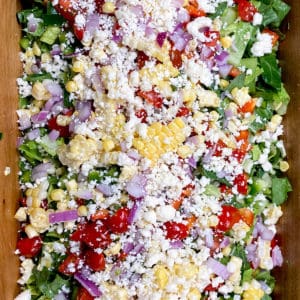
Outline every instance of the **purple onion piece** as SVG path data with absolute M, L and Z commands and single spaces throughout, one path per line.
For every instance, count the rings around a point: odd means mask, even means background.
M 139 153 L 135 150 L 133 149 L 129 149 L 127 153 L 128 157 L 134 160 L 139 160 L 141 157 Z
M 53 56 L 61 54 L 61 49 L 59 45 L 57 44 L 55 44 L 52 46 L 52 50 L 50 52 L 51 55 Z
M 212 248 L 214 245 L 214 241 L 213 234 L 211 229 L 207 229 L 209 230 L 205 230 L 205 243 L 208 248 Z
M 189 166 L 190 166 L 194 169 L 198 168 L 197 167 L 197 163 L 194 157 L 193 156 L 189 158 L 188 161 Z
M 174 241 L 170 241 L 170 247 L 174 249 L 179 249 L 183 248 L 184 244 L 181 240 L 172 240 Z
M 68 210 L 64 211 L 58 211 L 49 214 L 49 221 L 51 224 L 56 223 L 64 222 L 69 221 L 73 221 L 77 220 L 78 216 L 77 210 Z
M 40 68 L 35 64 L 34 63 L 31 67 L 31 69 L 32 73 L 37 74 L 40 72 Z
M 180 23 L 185 23 L 190 21 L 190 16 L 186 10 L 184 9 L 180 10 L 179 11 L 177 17 L 177 22 Z M 179 0 L 174 0 L 172 1 L 181 2 L 181 0 L 177 1 Z
M 134 248 L 134 244 L 130 242 L 126 242 L 123 247 L 123 251 L 127 254 L 131 252 Z
M 142 244 L 138 244 L 138 246 L 137 244 L 131 252 L 132 255 L 136 255 L 142 253 L 145 249 L 144 245 Z
M 92 37 L 97 29 L 98 29 L 100 20 L 100 16 L 97 14 L 91 14 L 87 16 L 87 20 L 85 28 L 85 30 L 89 32 Z
M 226 247 L 230 244 L 230 240 L 228 236 L 225 236 L 220 244 L 220 248 L 222 249 Z
M 67 299 L 64 293 L 60 292 L 62 293 L 60 293 L 54 297 L 54 300 L 67 300 Z
M 76 194 L 77 197 L 85 200 L 88 200 L 93 198 L 93 195 L 91 191 L 89 190 L 79 190 Z
M 277 244 L 272 250 L 272 257 L 273 265 L 274 267 L 278 266 L 281 267 L 283 263 L 283 258 L 281 250 L 279 246 Z
M 219 72 L 222 78 L 223 76 L 223 78 L 227 77 L 230 72 L 232 68 L 232 65 L 226 64 L 219 66 Z
M 27 27 L 28 31 L 32 33 L 36 32 L 36 31 L 38 27 L 39 20 L 32 15 L 34 14 L 30 15 L 27 19 L 28 19 Z
M 126 190 L 130 196 L 131 196 L 137 199 L 142 198 L 146 196 L 146 191 L 145 189 L 147 181 L 146 177 L 143 175 L 136 175 L 127 183 L 126 188 Z
M 79 112 L 79 113 L 78 117 L 81 122 L 84 122 L 90 117 L 92 109 L 92 105 L 91 101 L 78 101 L 76 105 Z
M 158 33 L 156 40 L 160 48 L 161 47 L 162 47 L 167 36 L 167 32 L 160 32 L 162 33 Z
M 181 8 L 183 6 L 184 2 L 183 0 L 173 0 L 172 2 L 174 7 L 177 8 Z
M 48 111 L 42 111 L 36 114 L 31 117 L 31 121 L 35 124 L 45 123 L 47 121 Z
M 88 291 L 91 296 L 96 297 L 101 297 L 102 293 L 96 284 L 92 281 L 84 277 L 83 274 L 79 273 L 76 273 L 74 276 L 75 279 Z
M 55 167 L 50 163 L 42 163 L 36 166 L 32 169 L 31 178 L 34 182 L 35 181 L 38 179 L 45 177 L 47 177 L 48 174 L 53 174 L 55 171 Z
M 113 195 L 114 194 L 112 186 L 108 184 L 101 183 L 96 185 L 96 189 L 102 193 L 103 193 L 103 195 L 108 197 Z
M 206 263 L 206 264 L 215 274 L 219 276 L 225 280 L 226 280 L 230 277 L 230 273 L 227 269 L 227 267 L 218 261 L 210 257 L 209 257 Z
M 48 134 L 49 140 L 53 142 L 57 140 L 60 134 L 59 131 L 58 131 L 54 129 Z
M 17 137 L 17 143 L 16 144 L 18 145 L 16 145 L 18 148 L 23 144 L 25 139 L 22 137 Z
M 32 140 L 30 141 L 37 139 L 39 136 L 40 138 L 40 130 L 38 129 L 34 129 L 30 131 L 26 134 L 26 138 L 27 136 L 28 140 Z
M 140 210 L 140 205 L 139 201 L 135 201 L 133 206 L 130 211 L 128 218 L 128 222 L 130 225 L 133 224 L 136 219 L 138 211 Z
M 43 84 L 47 90 L 51 95 L 52 97 L 56 97 L 60 98 L 58 100 L 62 98 L 63 94 L 63 90 L 59 84 L 51 80 L 45 80 L 44 79 Z
M 230 54 L 226 51 L 223 51 L 219 54 L 215 55 L 215 57 L 214 57 L 218 66 L 221 66 L 227 64 L 228 59 L 229 55 Z

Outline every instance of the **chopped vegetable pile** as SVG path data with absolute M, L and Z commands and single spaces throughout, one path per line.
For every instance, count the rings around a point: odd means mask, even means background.
M 20 134 L 18 148 L 20 153 L 19 178 L 22 195 L 15 217 L 21 223 L 16 250 L 21 262 L 20 293 L 16 300 L 115 299 L 174 300 L 224 299 L 269 300 L 276 282 L 270 271 L 284 263 L 275 226 L 282 214 L 281 207 L 292 188 L 285 174 L 289 167 L 282 138 L 282 119 L 290 99 L 283 85 L 277 55 L 279 43 L 284 37 L 278 28 L 291 8 L 281 0 L 60 0 L 45 1 L 36 0 L 17 14 L 22 30 L 20 58 L 23 64 L 23 75 L 17 79 L 20 94 L 18 114 Z

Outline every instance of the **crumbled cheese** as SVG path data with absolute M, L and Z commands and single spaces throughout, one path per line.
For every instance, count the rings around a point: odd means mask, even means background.
M 256 38 L 256 42 L 253 45 L 251 49 L 251 54 L 252 52 L 253 56 L 258 57 L 265 56 L 263 55 L 272 53 L 272 36 L 266 33 L 258 33 Z

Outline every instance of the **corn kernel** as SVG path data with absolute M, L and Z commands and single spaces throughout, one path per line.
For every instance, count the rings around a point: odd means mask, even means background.
M 76 192 L 78 187 L 77 183 L 75 179 L 73 179 L 69 181 L 65 184 L 68 191 L 69 192 Z
M 25 232 L 29 238 L 31 238 L 39 236 L 39 234 L 32 225 L 27 225 L 25 228 Z
M 109 14 L 114 12 L 116 8 L 114 3 L 112 2 L 107 2 L 103 4 L 102 9 L 103 12 Z
M 88 210 L 86 206 L 84 205 L 82 205 L 78 207 L 78 214 L 79 216 L 84 217 L 88 215 Z
M 52 200 L 57 201 L 62 201 L 66 199 L 66 195 L 64 190 L 60 189 L 55 189 L 51 191 L 50 196 Z
M 195 90 L 190 88 L 185 88 L 183 91 L 183 102 L 194 102 L 196 100 L 197 96 Z
M 37 81 L 38 82 L 35 82 L 32 88 L 32 96 L 37 100 L 48 100 L 51 96 L 50 94 L 41 82 Z
M 65 126 L 69 125 L 71 121 L 71 117 L 70 116 L 58 115 L 56 119 L 56 121 L 57 125 L 61 126 Z
M 232 44 L 232 38 L 228 36 L 224 37 L 223 36 L 220 40 L 222 45 L 225 49 L 228 48 L 230 48 Z
M 166 286 L 168 282 L 169 278 L 169 273 L 167 269 L 163 266 L 157 266 L 155 271 L 154 273 L 155 277 L 155 281 L 160 289 L 164 289 Z
M 267 126 L 267 129 L 272 132 L 275 132 L 278 127 L 281 124 L 283 117 L 277 114 L 273 116 Z
M 82 73 L 84 70 L 84 66 L 82 61 L 77 60 L 77 61 L 74 62 L 72 67 L 72 71 L 76 72 L 77 73 Z
M 49 220 L 48 213 L 42 208 L 30 208 L 29 210 L 30 222 L 36 231 L 41 233 L 45 231 L 49 226 Z
M 65 86 L 66 90 L 70 93 L 76 92 L 78 88 L 77 84 L 72 80 L 71 80 L 67 82 Z
M 114 143 L 111 139 L 105 139 L 102 141 L 102 145 L 105 152 L 109 152 L 111 151 L 115 148 L 115 144 Z
M 20 207 L 17 211 L 15 215 L 14 214 L 14 218 L 18 220 L 19 222 L 23 222 L 26 221 L 27 218 L 26 209 L 25 207 Z
M 25 193 L 26 196 L 29 197 L 32 195 L 33 188 L 32 190 L 32 188 L 28 188 Z
M 111 254 L 111 256 L 119 254 L 119 253 L 121 249 L 121 244 L 122 243 L 118 242 L 114 244 L 113 244 L 107 249 L 104 251 L 105 255 L 110 256 Z
M 286 172 L 289 168 L 289 165 L 287 161 L 280 161 L 279 165 L 280 169 L 282 172 Z
M 243 300 L 258 300 L 262 299 L 262 298 L 264 295 L 264 293 L 262 289 L 259 289 L 251 287 L 245 291 L 243 295 Z
M 232 247 L 229 246 L 225 247 L 222 251 L 223 255 L 225 256 L 229 256 L 231 252 L 231 248 Z
M 25 53 L 26 57 L 29 58 L 34 56 L 33 52 L 31 48 L 28 48 Z
M 187 296 L 187 300 L 199 300 L 201 299 L 201 295 L 200 291 L 196 288 L 191 288 Z
M 43 53 L 41 56 L 41 61 L 42 63 L 46 63 L 51 61 L 51 57 L 49 53 Z
M 187 279 L 191 279 L 197 274 L 198 270 L 197 266 L 191 263 L 190 263 L 186 265 L 182 265 L 176 264 L 174 266 L 174 270 L 175 274 L 179 277 L 183 277 Z
M 68 206 L 66 202 L 63 202 L 61 201 L 57 203 L 57 209 L 63 211 L 68 209 Z
M 41 203 L 41 199 L 38 197 L 32 196 L 32 202 L 31 207 L 36 208 L 40 207 Z
M 64 229 L 67 230 L 73 230 L 75 227 L 76 226 L 74 221 L 66 221 L 68 222 L 64 222 Z
M 183 120 L 180 118 L 178 117 L 173 120 L 173 121 L 178 127 L 182 129 L 185 128 L 185 124 Z
M 229 83 L 230 82 L 224 79 L 221 79 L 219 84 L 221 88 L 224 88 L 228 87 Z
M 193 151 L 192 150 L 188 145 L 183 145 L 179 147 L 177 151 L 178 155 L 182 158 L 186 158 L 192 155 Z
M 35 42 L 34 42 L 32 50 L 33 50 L 33 54 L 36 56 L 41 56 L 41 50 L 37 43 Z

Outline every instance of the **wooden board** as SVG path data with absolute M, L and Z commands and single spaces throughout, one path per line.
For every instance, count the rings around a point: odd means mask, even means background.
M 14 252 L 16 240 L 17 224 L 13 218 L 17 203 L 19 193 L 17 187 L 17 158 L 16 145 L 17 131 L 15 111 L 17 107 L 17 92 L 15 82 L 16 78 L 20 72 L 20 67 L 18 57 L 18 43 L 20 30 L 15 18 L 15 14 L 19 6 L 17 0 L 6 1 L 0 0 L 1 17 L 0 54 L 0 132 L 3 132 L 3 138 L 0 142 L 0 271 L 0 300 L 12 300 L 18 290 L 16 283 L 18 276 L 18 262 Z M 300 191 L 300 181 L 299 177 L 300 167 L 300 69 L 298 65 L 300 58 L 300 35 L 298 31 L 300 27 L 300 3 L 296 0 L 291 0 L 287 1 L 294 7 L 287 23 L 290 28 L 286 39 L 281 48 L 281 56 L 284 79 L 292 99 L 285 122 L 285 137 L 288 155 L 291 167 L 289 173 L 294 190 L 290 197 L 289 201 L 284 207 L 284 216 L 281 220 L 279 230 L 282 237 L 283 252 L 285 260 L 283 268 L 276 270 L 277 285 L 274 298 L 281 300 L 293 300 L 300 299 Z M 4 170 L 6 166 L 11 167 L 11 174 L 4 177 Z

